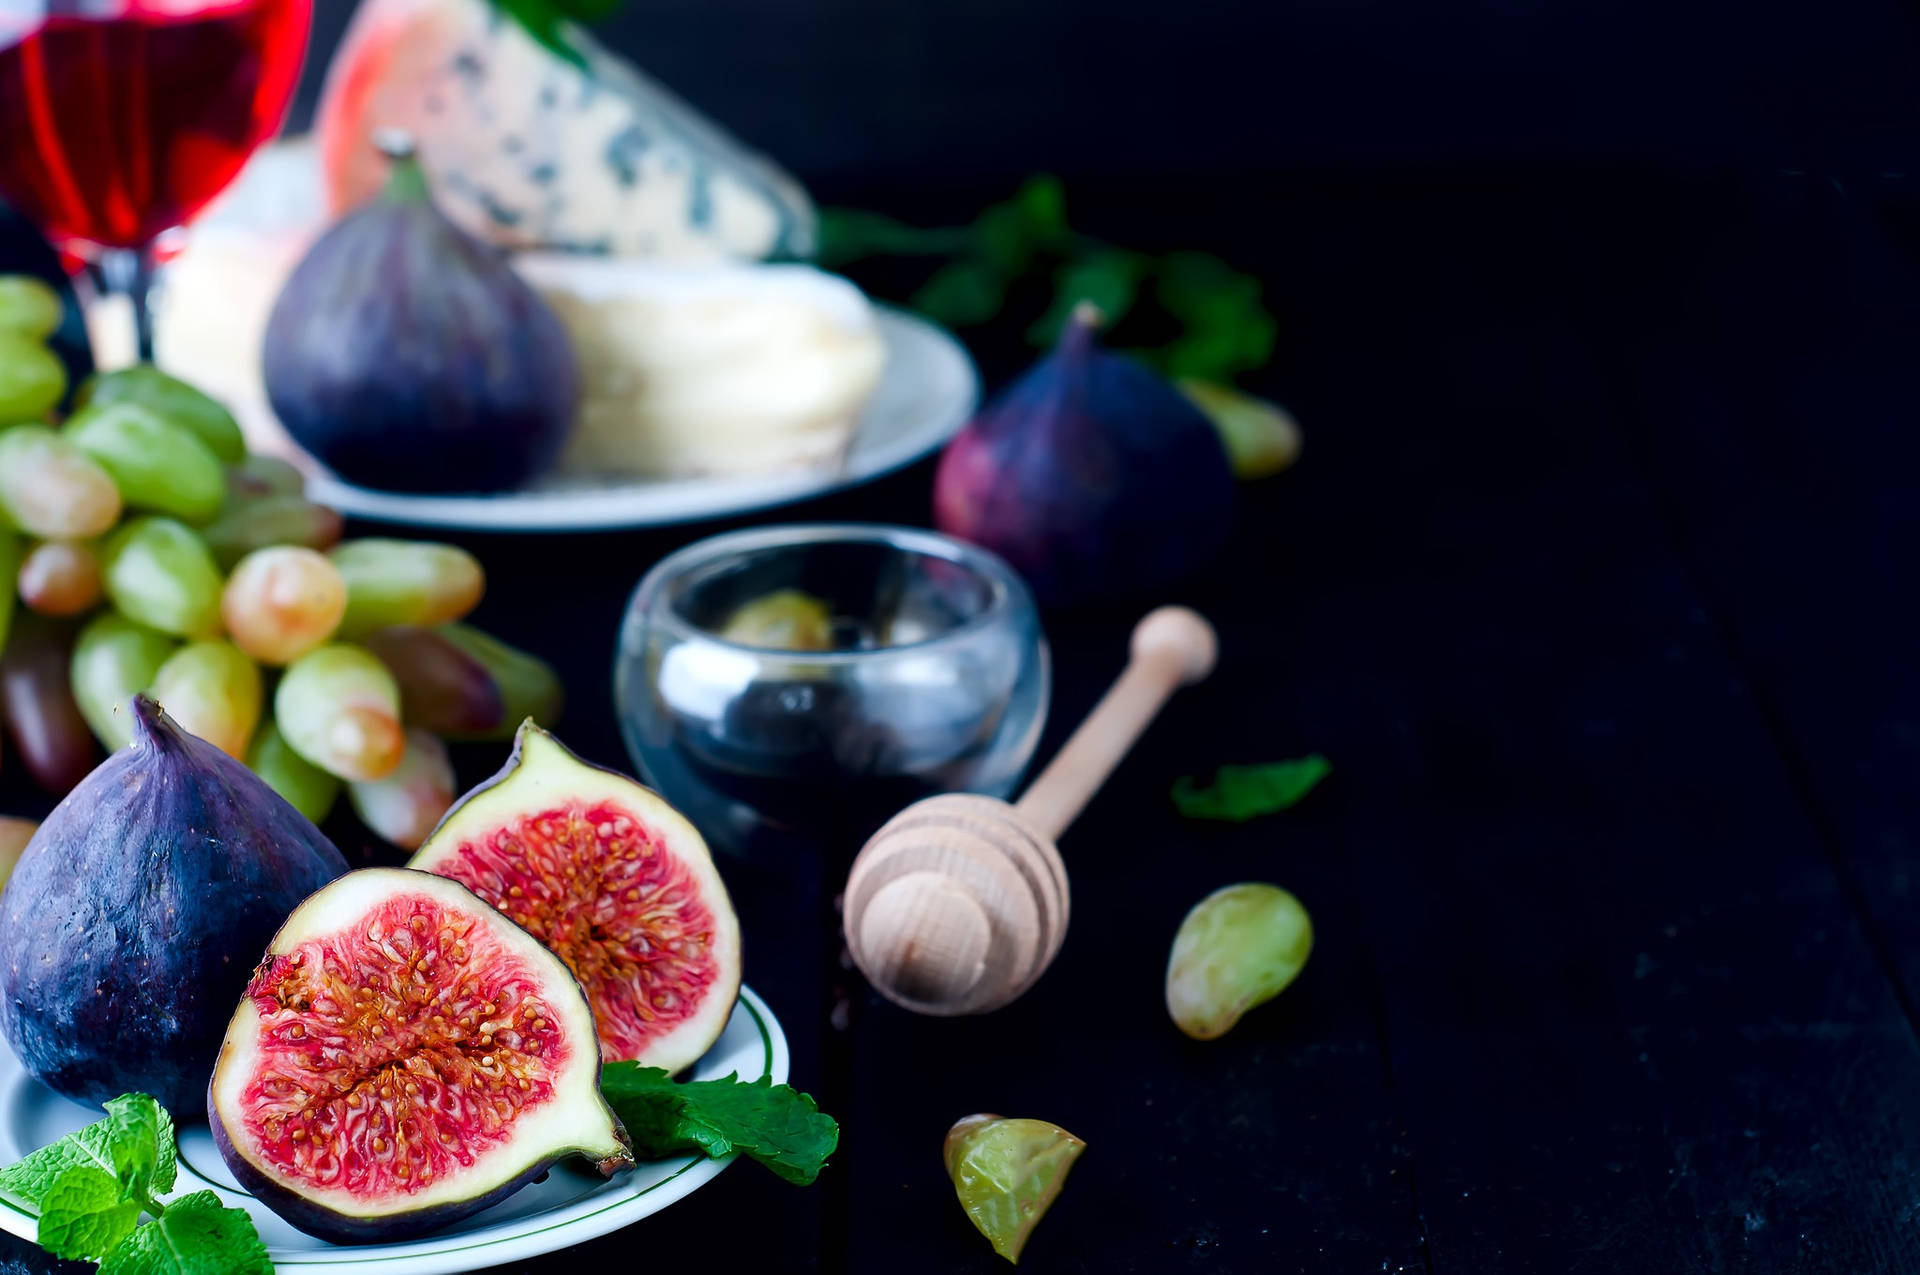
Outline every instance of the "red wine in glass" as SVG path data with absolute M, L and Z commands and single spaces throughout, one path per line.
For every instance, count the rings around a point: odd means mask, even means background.
M 0 0 L 0 193 L 70 255 L 99 264 L 108 284 L 132 292 L 142 358 L 152 357 L 147 297 L 154 241 L 164 232 L 185 223 L 230 183 L 255 149 L 278 129 L 298 79 L 311 17 L 311 0 Z

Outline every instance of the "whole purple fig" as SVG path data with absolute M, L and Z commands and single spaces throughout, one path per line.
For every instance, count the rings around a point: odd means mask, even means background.
M 1151 369 L 1126 356 L 1100 350 L 1095 343 L 1098 312 L 1084 305 L 1066 326 L 1057 348 L 987 406 L 946 448 L 935 480 L 935 520 L 943 531 L 997 551 L 1023 574 L 1043 605 L 1067 605 L 1166 587 L 1204 564 L 1226 543 L 1237 493 L 1226 452 L 1214 427 L 1196 406 Z
M 67 1097 L 95 1105 L 126 1091 L 145 1091 L 181 1115 L 198 1109 L 233 1009 L 276 929 L 302 899 L 346 871 L 347 864 L 329 840 L 242 764 L 178 727 L 150 698 L 131 700 L 132 739 L 74 788 L 32 835 L 0 897 L 0 1030 L 28 1072 Z
M 579 399 L 579 372 L 564 329 L 546 303 L 491 249 L 464 233 L 433 206 L 418 161 L 401 149 L 386 194 L 356 209 L 329 229 L 294 270 L 273 309 L 265 337 L 264 376 L 272 407 L 295 441 L 349 482 L 408 491 L 496 491 L 522 484 L 552 464 L 571 429 Z

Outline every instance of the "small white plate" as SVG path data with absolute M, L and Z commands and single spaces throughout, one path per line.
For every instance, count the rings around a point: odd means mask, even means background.
M 277 1271 L 294 1275 L 448 1275 L 519 1261 L 579 1244 L 654 1214 L 716 1177 L 732 1161 L 689 1158 L 645 1164 L 610 1181 L 565 1164 L 554 1167 L 547 1179 L 442 1233 L 406 1243 L 345 1247 L 328 1244 L 295 1230 L 238 1187 L 216 1151 L 204 1122 L 180 1130 L 178 1194 L 212 1188 L 225 1203 L 250 1212 Z M 61 1097 L 28 1076 L 9 1047 L 0 1039 L 0 1163 L 10 1163 L 99 1118 L 101 1113 Z M 788 1080 L 790 1056 L 781 1026 L 759 996 L 744 987 L 724 1033 L 693 1071 L 693 1079 L 717 1079 L 736 1072 L 748 1082 L 769 1074 L 775 1084 Z M 0 1228 L 31 1242 L 37 1233 L 35 1218 L 0 1200 Z
M 496 531 L 569 531 L 645 527 L 735 515 L 830 493 L 897 470 L 939 448 L 963 426 L 979 404 L 980 381 L 966 349 L 944 329 L 904 311 L 876 304 L 875 317 L 887 350 L 887 364 L 880 384 L 862 412 L 854 440 L 841 466 L 743 478 L 685 479 L 599 479 L 564 477 L 542 480 L 523 490 L 495 495 L 417 495 L 368 489 L 343 482 L 303 455 L 291 457 L 309 471 L 308 498 L 349 515 L 414 526 Z M 261 426 L 248 420 L 249 433 L 257 439 Z

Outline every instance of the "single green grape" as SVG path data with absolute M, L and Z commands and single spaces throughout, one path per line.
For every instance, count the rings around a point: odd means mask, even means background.
M 166 517 L 146 516 L 127 522 L 105 542 L 103 584 L 108 599 L 126 616 L 163 632 L 189 637 L 206 636 L 219 632 L 223 579 L 207 545 L 190 527 Z
M 246 461 L 246 443 L 238 423 L 225 406 L 196 388 L 165 373 L 150 364 L 141 364 L 94 376 L 82 385 L 79 397 L 81 405 L 105 406 L 123 402 L 136 404 L 191 432 L 219 461 L 238 466 Z
M 1085 1148 L 1085 1142 L 1057 1126 L 1040 1120 L 977 1114 L 958 1121 L 950 1130 L 944 1144 L 945 1163 L 963 1208 L 997 1253 L 1016 1264 L 1031 1232 L 1057 1197 L 1074 1162 Z
M 41 419 L 62 400 L 67 388 L 66 370 L 60 359 L 36 339 L 0 327 L 0 425 Z
M 194 432 L 137 403 L 121 402 L 84 406 L 69 419 L 61 434 L 88 454 L 111 475 L 128 505 L 170 515 L 192 523 L 207 523 L 219 513 L 226 497 L 226 474 L 219 460 Z
M 828 651 L 835 647 L 830 608 L 824 600 L 800 590 L 788 588 L 773 591 L 747 602 L 734 611 L 718 634 L 723 640 L 757 648 L 792 651 Z
M 221 565 L 230 569 L 249 553 L 275 545 L 297 545 L 321 551 L 339 542 L 344 523 L 337 511 L 309 502 L 297 495 L 272 495 L 231 501 L 215 521 L 202 530 Z
M 1195 1039 L 1210 1040 L 1226 1034 L 1247 1011 L 1275 997 L 1297 977 L 1308 960 L 1313 940 L 1312 922 L 1306 910 L 1290 892 L 1266 883 L 1241 883 L 1219 889 L 1191 909 L 1176 934 L 1166 976 L 1165 994 L 1168 1011 L 1179 1030 Z
M 172 654 L 156 673 L 149 693 L 183 729 L 238 759 L 243 759 L 262 712 L 263 689 L 261 671 L 239 648 L 227 641 L 207 640 L 188 643 Z
M 328 555 L 347 581 L 347 611 L 338 629 L 341 636 L 353 639 L 392 625 L 434 625 L 460 619 L 478 603 L 484 590 L 484 572 L 477 558 L 457 547 L 438 543 L 379 538 L 349 540 L 334 547 Z
M 227 474 L 230 505 L 275 496 L 299 497 L 303 494 L 305 479 L 300 470 L 285 460 L 267 455 L 249 455 L 230 466 Z
M 70 664 L 70 688 L 84 719 L 103 746 L 112 751 L 125 746 L 131 740 L 132 722 L 127 705 L 132 696 L 148 689 L 162 665 L 180 644 L 175 638 L 140 624 L 113 610 L 104 611 L 90 621 L 79 632 Z
M 43 539 L 84 539 L 105 533 L 119 520 L 123 506 L 121 494 L 110 475 L 80 448 L 45 425 L 23 424 L 0 430 L 0 515 L 13 527 Z
M 289 745 L 273 719 L 269 716 L 261 725 L 246 757 L 248 767 L 308 820 L 317 824 L 325 819 L 337 801 L 342 785 L 339 779 L 302 758 Z
M 63 307 L 59 294 L 43 280 L 32 276 L 16 274 L 0 274 L 0 330 L 17 334 L 38 342 L 44 342 L 61 324 Z
M 274 719 L 291 747 L 310 763 L 351 782 L 384 779 L 399 766 L 406 746 L 400 722 L 400 691 L 391 671 L 365 648 L 337 642 L 318 647 L 293 662 L 282 675 L 274 695 Z

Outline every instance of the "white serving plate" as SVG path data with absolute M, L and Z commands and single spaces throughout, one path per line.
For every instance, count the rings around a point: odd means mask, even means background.
M 214 1148 L 208 1127 L 201 1121 L 180 1130 L 178 1195 L 211 1188 L 227 1203 L 251 1214 L 277 1271 L 294 1275 L 448 1275 L 523 1260 L 580 1244 L 658 1212 L 718 1176 L 733 1159 L 685 1158 L 642 1165 L 610 1181 L 568 1165 L 556 1166 L 545 1180 L 442 1233 L 404 1243 L 345 1247 L 329 1244 L 296 1231 L 238 1186 Z M 99 1118 L 103 1114 L 55 1094 L 28 1075 L 4 1040 L 0 1040 L 0 1163 L 10 1163 Z M 737 1072 L 742 1080 L 788 1080 L 790 1057 L 783 1029 L 763 1001 L 745 987 L 723 1034 L 693 1070 L 693 1079 L 718 1079 Z M 36 1235 L 36 1218 L 0 1200 L 0 1228 L 31 1242 Z
M 414 526 L 490 531 L 577 531 L 645 527 L 730 516 L 819 496 L 865 482 L 908 465 L 944 445 L 974 413 L 980 397 L 979 377 L 964 347 L 942 328 L 905 311 L 876 305 L 875 317 L 888 354 L 881 383 L 863 410 L 853 442 L 840 466 L 742 478 L 674 479 L 556 477 L 515 492 L 492 495 L 416 495 L 376 490 L 345 483 L 285 442 L 288 456 L 309 473 L 307 497 L 349 515 Z M 252 443 L 258 451 L 268 424 L 243 417 Z
M 875 304 L 873 313 L 888 356 L 881 382 L 861 413 L 853 440 L 840 465 L 748 477 L 703 479 L 550 477 L 516 492 L 488 495 L 417 495 L 365 488 L 341 481 L 290 441 L 267 404 L 256 365 L 236 366 L 226 329 L 188 331 L 176 347 L 171 336 L 187 319 L 173 309 L 163 269 L 157 314 L 160 362 L 228 403 L 244 427 L 252 451 L 285 456 L 308 472 L 308 497 L 348 514 L 408 526 L 507 532 L 589 531 L 657 526 L 736 515 L 827 494 L 885 475 L 933 452 L 955 434 L 980 404 L 980 379 L 965 347 L 943 328 L 901 309 Z M 195 238 L 209 238 L 249 268 L 219 280 L 220 301 L 234 333 L 264 326 L 278 283 L 320 231 L 313 212 L 326 204 L 312 142 L 297 138 L 262 148 L 227 192 L 182 237 L 190 256 Z M 106 368 L 130 362 L 131 317 L 122 297 L 108 296 L 89 305 L 88 318 L 96 360 Z M 174 271 L 188 270 L 184 256 Z

